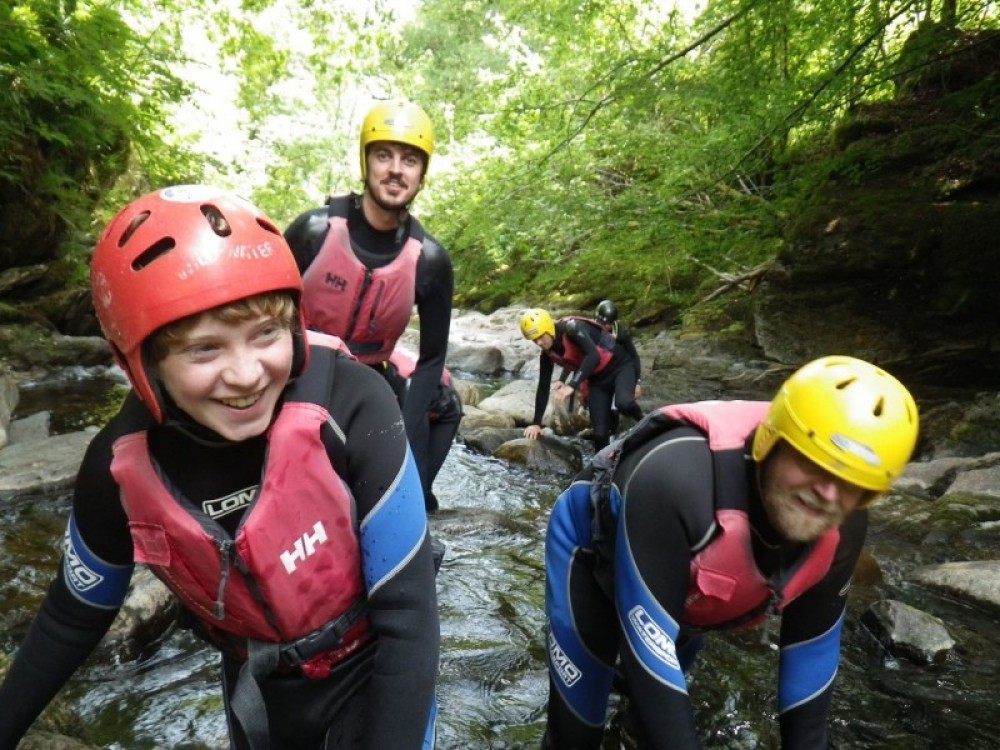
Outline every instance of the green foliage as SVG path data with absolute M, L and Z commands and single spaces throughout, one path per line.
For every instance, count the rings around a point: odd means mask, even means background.
M 163 26 L 142 30 L 132 16 L 145 13 L 143 3 L 65 2 L 58 0 L 20 0 L 0 5 L 0 220 L 8 240 L 0 255 L 0 267 L 55 258 L 65 253 L 85 263 L 80 243 L 66 239 L 92 230 L 92 214 L 124 172 L 140 170 L 156 181 L 173 176 L 184 159 L 168 148 L 164 137 L 168 107 L 183 97 L 189 88 L 174 72 L 176 40 Z
M 668 317 L 710 292 L 718 278 L 746 273 L 779 250 L 795 203 L 794 154 L 806 144 L 827 146 L 815 136 L 860 103 L 892 97 L 895 53 L 930 5 L 904 2 L 716 0 L 692 24 L 643 2 L 428 1 L 401 41 L 398 71 L 421 101 L 446 101 L 445 133 L 453 141 L 452 170 L 429 189 L 431 227 L 456 257 L 458 300 L 482 308 L 518 302 L 581 304 L 612 295 L 636 316 Z M 886 158 L 866 147 L 846 148 L 827 169 L 827 176 L 860 180 Z M 964 21 L 995 24 L 995 11 L 982 4 L 962 6 Z
M 902 90 L 964 73 L 955 54 L 966 30 L 996 27 L 998 10 L 986 0 L 710 0 L 692 17 L 666 3 L 618 0 L 424 0 L 408 24 L 397 20 L 400 4 L 384 0 L 360 4 L 344 0 L 245 0 L 239 4 L 181 0 L 150 6 L 137 0 L 20 0 L 0 6 L 0 223 L 25 235 L 0 265 L 11 265 L 38 237 L 55 238 L 82 256 L 94 229 L 137 192 L 167 183 L 205 180 L 244 190 L 282 225 L 332 194 L 358 188 L 357 126 L 372 100 L 401 96 L 421 102 L 436 124 L 436 150 L 416 211 L 455 259 L 458 303 L 487 309 L 515 303 L 588 307 L 609 296 L 632 318 L 678 320 L 685 309 L 764 264 L 780 249 L 814 191 L 833 179 L 857 183 L 879 169 L 916 158 L 923 146 L 915 139 L 885 151 L 871 135 L 896 129 L 876 108 Z M 194 30 L 214 48 L 203 58 L 186 60 Z M 926 130 L 921 138 L 960 143 L 959 133 Z M 997 101 L 990 89 L 977 91 L 984 112 Z

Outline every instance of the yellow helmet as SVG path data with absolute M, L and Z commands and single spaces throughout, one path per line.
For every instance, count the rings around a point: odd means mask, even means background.
M 406 101 L 380 102 L 370 110 L 363 121 L 360 137 L 360 160 L 362 181 L 367 180 L 367 148 L 372 142 L 387 141 L 407 144 L 423 152 L 425 156 L 424 174 L 428 168 L 434 145 L 433 125 L 424 110 L 417 105 Z
M 919 423 L 916 405 L 909 391 L 889 373 L 864 361 L 846 356 L 827 356 L 804 365 L 785 382 L 773 400 L 765 419 L 756 430 L 752 450 L 753 457 L 758 463 L 767 456 L 779 439 L 783 439 L 813 462 L 845 481 L 876 493 L 885 492 L 908 462 L 915 447 Z
M 547 334 L 551 336 L 555 336 L 555 326 L 551 316 L 546 310 L 537 308 L 526 311 L 520 318 L 520 329 L 523 336 L 533 342 L 543 335 Z

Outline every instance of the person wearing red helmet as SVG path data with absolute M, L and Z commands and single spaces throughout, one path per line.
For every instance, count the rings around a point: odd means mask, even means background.
M 330 198 L 325 205 L 300 214 L 284 233 L 305 280 L 304 308 L 308 327 L 342 338 L 357 358 L 382 372 L 398 394 L 414 456 L 423 482 L 428 511 L 436 509 L 428 468 L 429 414 L 437 395 L 447 351 L 454 282 L 450 255 L 410 212 L 410 206 L 423 184 L 434 146 L 433 125 L 424 110 L 409 101 L 388 101 L 377 104 L 365 117 L 360 134 L 360 164 L 364 191 Z M 415 304 L 419 319 L 419 357 L 410 379 L 399 376 L 389 363 L 391 353 L 409 323 Z
M 419 480 L 396 401 L 383 379 L 352 358 L 335 338 L 306 332 L 300 308 L 301 278 L 283 235 L 263 213 L 238 196 L 205 186 L 176 186 L 145 195 L 124 208 L 103 231 L 94 252 L 91 277 L 94 308 L 116 359 L 133 385 L 118 414 L 92 439 L 76 478 L 61 567 L 0 689 L 0 747 L 14 748 L 33 721 L 104 636 L 125 597 L 135 564 L 144 564 L 168 586 L 184 607 L 196 633 L 222 652 L 223 691 L 232 747 L 244 750 L 289 748 L 430 747 L 433 743 L 439 635 L 433 564 Z

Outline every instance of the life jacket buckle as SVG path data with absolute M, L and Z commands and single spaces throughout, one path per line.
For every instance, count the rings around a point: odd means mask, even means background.
M 364 602 L 360 599 L 348 611 L 314 631 L 294 641 L 282 644 L 279 648 L 281 661 L 285 664 L 292 667 L 300 667 L 305 663 L 322 653 L 334 650 L 341 645 L 345 637 L 348 633 L 361 618 L 365 610 Z

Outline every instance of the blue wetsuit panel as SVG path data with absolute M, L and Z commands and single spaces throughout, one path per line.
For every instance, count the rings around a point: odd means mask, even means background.
M 416 554 L 426 533 L 426 515 L 420 478 L 411 452 L 408 447 L 406 458 L 395 481 L 361 525 L 360 538 L 363 572 L 367 589 L 370 595 Z
M 91 606 L 103 609 L 116 609 L 121 605 L 125 598 L 135 565 L 114 565 L 104 561 L 92 553 L 80 536 L 74 516 L 71 512 L 63 540 L 63 576 L 68 588 L 77 599 Z

